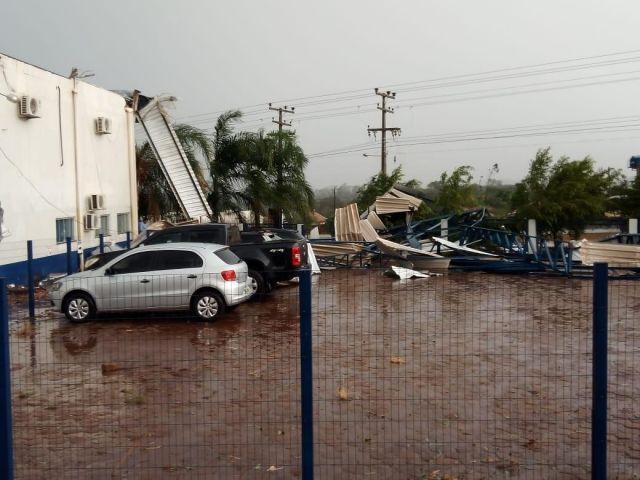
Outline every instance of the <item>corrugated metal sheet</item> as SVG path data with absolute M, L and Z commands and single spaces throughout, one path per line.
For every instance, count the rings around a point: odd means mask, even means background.
M 145 131 L 163 172 L 184 214 L 189 218 L 200 220 L 204 217 L 211 218 L 211 211 L 204 195 L 169 119 L 168 115 L 157 98 L 154 98 L 141 110 L 136 113 L 139 120 Z
M 327 244 L 313 243 L 313 247 L 316 257 L 320 257 L 340 255 L 348 254 L 349 255 L 356 254 L 362 251 L 363 249 L 362 245 L 348 243 L 334 244 Z
M 361 241 L 363 238 L 360 230 L 358 210 L 357 209 L 357 204 L 353 203 L 335 210 L 335 222 L 334 220 L 335 238 L 338 241 Z
M 360 227 L 364 240 L 368 242 L 375 242 L 379 237 L 377 233 L 367 218 L 363 220 L 360 220 Z
M 375 211 L 371 211 L 367 217 L 367 219 L 373 228 L 377 230 L 384 230 L 387 228 L 386 227 L 380 218 Z
M 394 188 L 393 188 L 389 190 L 388 194 L 389 194 L 398 198 L 404 198 L 408 200 L 415 209 L 418 209 L 423 202 L 422 200 L 418 198 L 400 191 Z
M 375 242 L 379 249 L 384 252 L 391 253 L 406 252 L 412 254 L 428 256 L 430 257 L 443 258 L 442 256 L 437 254 L 417 249 L 409 246 L 396 243 L 382 238 L 378 238 Z
M 591 265 L 596 262 L 605 262 L 614 267 L 640 267 L 640 246 L 634 245 L 616 244 L 593 242 L 583 241 L 582 245 L 579 251 L 583 264 Z
M 379 214 L 387 214 L 392 213 L 407 212 L 412 210 L 413 208 L 410 201 L 406 199 L 403 199 L 385 195 L 383 196 L 377 197 L 375 204 L 375 211 Z
M 419 270 L 423 269 L 443 271 L 448 269 L 451 259 L 437 254 L 420 250 L 404 245 L 395 243 L 385 239 L 378 238 L 375 242 L 379 250 L 384 253 L 390 254 L 401 255 L 414 264 L 414 268 Z
M 417 210 L 422 203 L 422 200 L 413 196 L 400 191 L 394 188 L 392 188 L 383 195 L 377 198 L 375 204 L 375 211 L 379 214 L 395 213 L 413 211 Z
M 475 255 L 479 255 L 491 257 L 497 257 L 498 255 L 464 246 L 462 246 L 457 243 L 451 242 L 445 239 L 433 236 L 433 241 L 439 244 L 452 250 L 464 252 L 469 253 Z

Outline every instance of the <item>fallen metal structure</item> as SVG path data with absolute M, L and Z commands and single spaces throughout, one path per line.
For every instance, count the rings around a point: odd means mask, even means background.
M 554 270 L 562 267 L 565 272 L 570 271 L 570 260 L 560 244 L 558 249 L 550 249 L 544 244 L 537 245 L 536 240 L 513 232 L 487 229 L 479 226 L 489 215 L 485 208 L 467 211 L 460 214 L 444 215 L 387 229 L 378 214 L 407 212 L 407 221 L 423 200 L 392 188 L 386 195 L 378 197 L 375 204 L 359 216 L 356 203 L 335 210 L 335 242 L 319 241 L 313 243 L 321 268 L 348 268 L 353 266 L 395 264 L 402 267 L 420 270 L 438 271 L 455 270 L 515 273 L 544 271 L 550 264 Z M 543 263 L 542 254 L 546 254 L 547 262 Z
M 404 267 L 408 265 L 421 269 L 442 271 L 448 268 L 450 260 L 438 254 L 421 249 L 397 243 L 381 237 L 374 226 L 384 229 L 384 224 L 375 212 L 369 212 L 371 223 L 367 217 L 363 219 L 358 214 L 356 203 L 335 210 L 335 241 L 318 241 L 312 243 L 320 268 L 334 268 L 370 265 L 377 262 L 381 265 L 385 263 L 399 263 Z M 399 192 L 398 197 L 392 197 L 399 200 L 405 206 L 397 208 L 414 208 L 416 201 L 407 198 L 406 194 Z
M 608 263 L 610 267 L 631 268 L 640 268 L 640 245 L 630 244 L 583 241 L 579 251 L 583 265 L 591 265 L 600 262 Z
M 133 95 L 132 104 L 138 121 L 144 130 L 156 158 L 185 218 L 201 221 L 211 221 L 212 213 L 205 196 L 173 127 L 165 106 L 174 101 L 175 97 L 145 97 L 136 91 Z
M 640 234 L 620 234 L 599 242 L 579 242 L 553 241 L 502 228 L 487 228 L 489 213 L 483 208 L 411 222 L 409 215 L 417 209 L 421 200 L 397 189 L 392 189 L 384 195 L 378 197 L 374 205 L 358 217 L 355 204 L 336 210 L 336 238 L 347 239 L 358 246 L 358 251 L 345 252 L 335 243 L 319 248 L 332 253 L 319 260 L 321 267 L 330 257 L 333 268 L 391 263 L 396 262 L 400 267 L 431 270 L 450 269 L 460 271 L 477 271 L 501 273 L 522 273 L 545 272 L 552 274 L 580 276 L 591 274 L 593 262 L 605 262 L 615 268 L 640 271 Z M 403 213 L 407 213 L 406 224 L 387 228 L 378 215 Z

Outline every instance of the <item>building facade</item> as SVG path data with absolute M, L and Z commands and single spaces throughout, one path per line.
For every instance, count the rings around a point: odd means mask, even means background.
M 137 234 L 137 195 L 135 161 L 134 115 L 122 96 L 83 81 L 74 73 L 69 77 L 58 75 L 0 53 L 0 275 L 16 283 L 26 283 L 27 241 L 32 240 L 35 277 L 45 277 L 48 273 L 66 271 L 67 236 L 71 238 L 73 251 L 87 251 L 97 247 L 100 233 L 110 242 L 124 242 L 128 231 L 132 235 Z

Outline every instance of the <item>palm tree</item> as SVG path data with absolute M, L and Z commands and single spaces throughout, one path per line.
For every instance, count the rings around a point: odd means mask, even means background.
M 210 135 L 203 130 L 197 128 L 187 124 L 176 124 L 173 127 L 186 155 L 192 169 L 205 195 L 208 191 L 209 187 L 202 167 L 203 165 L 199 158 L 203 160 L 205 165 L 209 165 L 210 161 L 214 154 L 214 147 Z
M 308 162 L 293 132 L 273 132 L 266 134 L 261 130 L 256 133 L 246 133 L 236 140 L 241 143 L 240 168 L 238 175 L 241 183 L 238 196 L 242 199 L 243 203 L 253 214 L 256 226 L 260 226 L 260 215 L 270 212 L 272 217 L 272 222 L 280 226 L 281 211 L 290 218 L 306 219 L 313 208 L 313 192 L 304 175 L 304 169 Z
M 136 167 L 138 199 L 138 211 L 140 216 L 145 218 L 158 219 L 168 212 L 173 212 L 178 210 L 178 205 L 165 178 L 154 153 L 148 142 L 136 147 Z
M 273 186 L 275 180 L 273 174 L 273 162 L 274 152 L 273 145 L 262 129 L 258 132 L 244 134 L 242 142 L 244 155 L 242 157 L 240 176 L 242 184 L 239 196 L 243 203 L 253 214 L 255 227 L 259 227 L 261 223 L 261 215 L 266 213 L 268 206 L 272 204 L 274 191 Z
M 212 209 L 214 218 L 218 220 L 221 212 L 227 210 L 239 212 L 240 208 L 239 204 L 238 191 L 239 186 L 242 182 L 240 173 L 246 148 L 247 139 L 245 134 L 233 134 L 233 124 L 241 119 L 242 113 L 238 110 L 229 110 L 218 117 L 214 130 L 212 143 L 214 151 L 209 166 L 212 187 L 208 199 Z
M 273 209 L 278 212 L 275 223 L 281 227 L 281 211 L 290 218 L 298 218 L 306 220 L 313 209 L 313 191 L 304 174 L 304 170 L 309 162 L 302 149 L 298 144 L 295 131 L 271 132 L 267 137 L 275 153 L 275 182 L 273 186 L 272 205 Z

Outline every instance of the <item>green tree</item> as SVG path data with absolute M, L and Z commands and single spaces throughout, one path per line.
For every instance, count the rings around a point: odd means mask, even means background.
M 619 213 L 624 216 L 631 218 L 640 218 L 640 174 L 636 173 L 633 179 L 626 179 L 621 175 L 618 183 L 612 189 L 612 196 L 610 197 L 611 209 Z
M 288 219 L 304 221 L 313 209 L 313 192 L 306 179 L 304 171 L 308 161 L 302 149 L 297 143 L 295 132 L 273 132 L 265 134 L 262 130 L 256 133 L 240 133 L 232 139 L 237 153 L 236 187 L 234 195 L 239 199 L 239 203 L 252 211 L 256 224 L 260 225 L 260 216 L 270 212 L 272 216 L 278 211 L 282 211 Z
M 357 187 L 344 184 L 339 186 L 323 188 L 314 192 L 314 207 L 316 211 L 328 218 L 332 218 L 334 216 L 335 208 L 340 208 L 355 201 Z
M 295 132 L 289 131 L 267 133 L 266 139 L 274 159 L 271 163 L 272 169 L 271 174 L 274 191 L 271 197 L 271 208 L 277 212 L 281 211 L 291 220 L 300 220 L 305 223 L 313 209 L 314 193 L 306 179 L 304 171 L 308 163 L 308 159 L 305 155 L 303 149 L 299 146 Z M 274 223 L 280 226 L 280 214 Z
M 567 157 L 562 157 L 554 163 L 549 147 L 538 151 L 534 160 L 531 162 L 529 172 L 523 181 L 517 184 L 512 199 L 512 206 L 516 211 L 516 218 L 523 227 L 526 219 L 536 219 L 539 230 L 543 236 L 555 239 L 560 238 L 563 232 L 567 231 L 574 239 L 583 232 L 588 221 L 603 215 L 611 203 L 608 199 L 614 186 L 619 182 L 620 172 L 613 169 L 595 170 L 594 161 L 589 157 L 579 160 L 571 160 Z
M 377 197 L 384 194 L 403 178 L 401 166 L 399 166 L 392 171 L 390 175 L 381 172 L 371 177 L 368 183 L 359 188 L 357 192 L 356 199 L 359 211 L 363 211 L 372 206 L 375 202 Z
M 220 115 L 216 122 L 212 139 L 213 153 L 210 158 L 209 165 L 211 180 L 211 187 L 208 199 L 212 209 L 214 219 L 219 220 L 220 213 L 225 210 L 240 211 L 238 189 L 242 181 L 241 174 L 243 162 L 246 155 L 247 144 L 249 140 L 246 134 L 235 134 L 232 126 L 242 118 L 242 113 L 238 110 L 230 110 Z
M 465 210 L 473 207 L 476 203 L 474 185 L 470 182 L 473 178 L 471 174 L 472 167 L 468 166 L 460 166 L 453 170 L 449 176 L 446 172 L 442 173 L 438 182 L 431 185 L 437 192 L 434 204 L 434 208 L 439 214 L 459 213 Z
M 265 132 L 261 130 L 257 133 L 244 135 L 242 141 L 240 169 L 239 173 L 242 183 L 241 189 L 238 191 L 238 195 L 244 205 L 253 213 L 255 226 L 260 226 L 260 216 L 267 213 L 268 206 L 271 205 L 274 193 L 273 184 L 273 144 L 266 139 Z
M 165 213 L 177 211 L 179 207 L 167 182 L 161 169 L 158 164 L 156 157 L 150 145 L 146 142 L 136 147 L 136 167 L 138 202 L 138 211 L 140 216 L 151 219 L 160 219 Z

